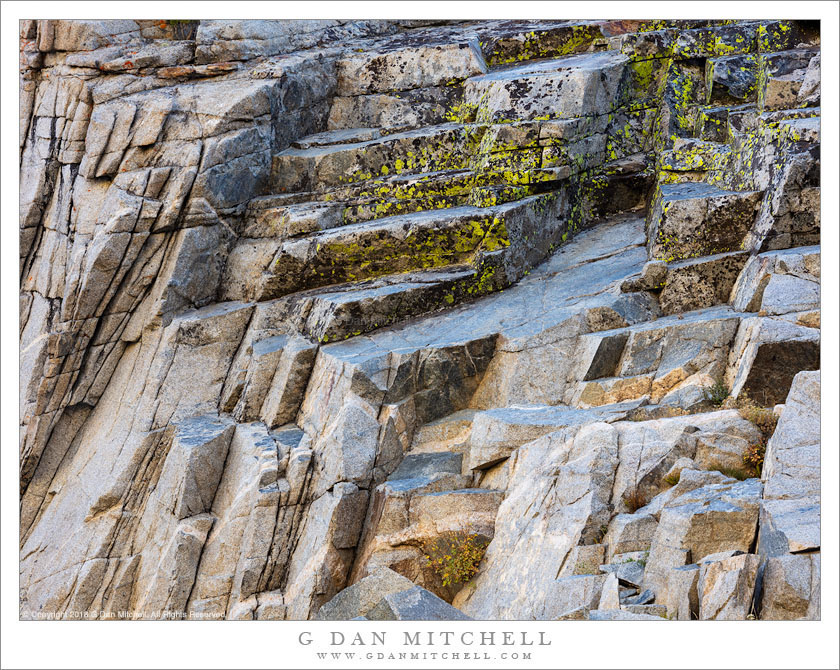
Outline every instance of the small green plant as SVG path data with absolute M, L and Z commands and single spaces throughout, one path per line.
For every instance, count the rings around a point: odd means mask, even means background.
M 621 561 L 620 560 L 620 564 L 625 564 L 636 563 L 643 564 L 643 562 L 641 559 L 627 558 Z
M 766 452 L 766 443 L 762 442 L 757 442 L 748 447 L 743 456 L 743 461 L 746 467 L 747 467 L 755 471 L 756 476 L 760 477 L 762 470 Z
M 703 393 L 706 400 L 716 407 L 721 407 L 729 395 L 729 390 L 723 382 L 722 380 L 718 380 L 713 384 L 703 389 Z
M 627 490 L 621 498 L 630 512 L 630 513 L 634 513 L 639 509 L 647 505 L 649 501 L 648 497 L 637 487 Z
M 663 482 L 670 487 L 674 486 L 678 483 L 680 478 L 681 472 L 677 472 L 671 473 L 667 475 L 663 478 Z
M 488 543 L 475 534 L 464 531 L 453 532 L 445 534 L 423 545 L 424 557 L 437 575 L 441 580 L 443 586 L 466 583 L 477 574 L 479 564 L 485 553 Z
M 742 481 L 750 477 L 750 473 L 741 468 L 728 466 L 718 463 L 712 463 L 709 468 L 710 470 L 717 471 L 726 476 Z
M 600 544 L 606 535 L 608 530 L 608 524 L 601 524 L 594 538 L 594 544 Z

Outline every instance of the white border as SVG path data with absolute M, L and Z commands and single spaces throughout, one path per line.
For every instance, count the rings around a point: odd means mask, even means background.
M 728 668 L 838 668 L 838 434 L 838 268 L 838 118 L 838 43 L 838 4 L 831 2 L 511 2 L 498 2 L 101 2 L 4 2 L 1 9 L 2 117 L 0 124 L 2 144 L 2 249 L 0 258 L 2 337 L 0 416 L 2 420 L 2 653 L 0 667 L 118 668 L 349 667 L 421 667 Z M 789 18 L 822 20 L 822 184 L 823 246 L 830 260 L 822 268 L 823 313 L 822 390 L 822 622 L 648 623 L 539 622 L 534 624 L 489 622 L 414 625 L 294 622 L 170 622 L 35 623 L 18 621 L 17 550 L 17 292 L 17 104 L 18 20 L 28 18 L 160 18 L 180 18 L 640 18 Z M 470 660 L 420 661 L 405 665 L 392 661 L 364 660 L 319 664 L 313 651 L 332 651 L 323 640 L 305 648 L 296 642 L 300 632 L 311 631 L 316 638 L 338 629 L 350 639 L 354 631 L 386 630 L 392 639 L 405 630 L 546 631 L 553 646 L 535 649 L 531 662 Z M 383 648 L 356 648 L 352 651 L 381 652 Z M 441 645 L 424 651 L 452 652 Z M 495 646 L 490 652 L 497 656 L 504 649 Z

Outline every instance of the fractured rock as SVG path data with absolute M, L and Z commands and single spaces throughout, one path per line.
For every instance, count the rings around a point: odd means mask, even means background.
M 471 620 L 466 615 L 428 591 L 418 586 L 386 595 L 367 614 L 367 618 L 371 620 L 417 620 L 428 621 Z
M 160 20 L 23 20 L 20 27 L 20 617 L 99 618 L 140 610 L 167 618 L 421 620 L 742 617 L 748 599 L 765 619 L 819 617 L 820 65 L 818 26 L 800 21 Z M 765 437 L 733 410 L 709 411 L 708 387 L 721 380 L 734 397 L 776 406 L 780 426 L 768 445 L 762 480 L 737 481 L 709 468 L 737 468 L 747 448 Z M 472 533 L 489 546 L 468 584 L 444 586 L 424 554 L 449 534 Z
M 818 620 L 820 616 L 820 553 L 812 554 L 784 555 L 768 559 L 763 573 L 760 618 L 764 620 Z
M 758 552 L 764 556 L 778 556 L 786 553 L 818 549 L 820 545 L 820 419 L 819 411 L 820 391 L 820 371 L 812 372 L 801 372 L 794 377 L 790 392 L 773 436 L 768 443 L 762 475 L 765 490 L 761 506 Z
M 706 255 L 741 250 L 741 245 L 752 226 L 762 193 L 758 191 L 748 192 L 730 192 L 705 184 L 686 183 L 661 186 L 661 194 L 653 214 L 648 249 L 652 259 L 667 260 L 678 260 L 700 255 Z
M 760 557 L 750 554 L 741 554 L 733 557 L 701 563 L 697 588 L 699 599 L 699 619 L 704 620 L 744 620 L 751 611 L 753 595 Z
M 611 521 L 603 542 L 608 546 L 608 556 L 611 557 L 618 553 L 645 551 L 650 549 L 650 545 L 657 528 L 658 522 L 652 515 L 639 513 L 640 514 L 617 514 Z
M 584 412 L 563 407 L 521 407 L 501 408 L 477 413 L 474 418 L 470 440 L 469 467 L 473 469 L 485 469 L 509 457 L 516 448 L 547 433 L 569 426 L 578 425 L 592 421 L 612 421 L 623 418 L 632 407 L 629 403 L 604 406 L 588 412 Z
M 666 582 L 669 570 L 683 565 L 718 551 L 731 550 L 749 551 L 755 539 L 762 485 L 757 479 L 736 482 L 730 479 L 730 483 L 714 484 L 701 487 L 670 501 L 662 510 L 658 527 L 653 540 L 645 574 L 645 586 L 653 589 L 658 594 Z
M 366 616 L 387 595 L 404 591 L 414 588 L 414 584 L 409 580 L 385 567 L 378 569 L 372 574 L 340 592 L 332 599 L 318 610 L 316 620 L 349 620 L 359 616 Z

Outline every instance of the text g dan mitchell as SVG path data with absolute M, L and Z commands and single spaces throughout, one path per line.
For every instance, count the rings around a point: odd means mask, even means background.
M 369 632 L 343 633 L 339 631 L 331 631 L 315 634 L 310 631 L 304 631 L 298 635 L 298 643 L 304 646 L 313 644 L 320 645 L 327 644 L 334 647 L 347 646 L 385 646 L 389 644 L 401 644 L 405 646 L 449 646 L 453 645 L 474 646 L 550 646 L 552 643 L 545 632 L 533 632 L 487 631 L 483 632 L 469 631 L 458 632 L 452 631 L 419 631 L 415 632 L 401 631 L 397 640 L 391 639 L 385 631 Z M 393 632 L 390 637 L 394 638 Z

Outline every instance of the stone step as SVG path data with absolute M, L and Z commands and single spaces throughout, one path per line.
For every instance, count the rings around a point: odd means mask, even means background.
M 463 105 L 463 86 L 458 84 L 417 88 L 403 91 L 346 96 L 334 96 L 326 126 L 331 130 L 348 129 L 358 127 L 376 127 L 387 133 L 395 133 L 422 127 L 457 121 L 462 122 L 472 121 L 474 114 Z
M 468 449 L 469 437 L 473 419 L 477 411 L 473 409 L 464 409 L 426 424 L 416 430 L 410 450 L 412 454 L 450 452 L 465 454 Z
M 459 38 L 446 31 L 437 31 L 437 40 L 425 31 L 418 31 L 387 38 L 371 48 L 351 52 L 337 60 L 337 95 L 342 96 L 351 96 L 409 90 L 450 84 L 487 71 L 487 65 L 482 54 L 477 38 L 465 36 Z
M 259 303 L 257 309 L 262 327 L 270 329 L 280 322 L 312 341 L 323 343 L 341 340 L 392 325 L 406 319 L 444 309 L 478 294 L 482 288 L 481 276 L 474 268 L 467 266 L 454 266 L 443 269 L 418 271 L 386 276 L 368 280 L 302 291 Z M 252 287 L 246 290 L 252 293 L 260 287 Z
M 412 272 L 309 292 L 300 298 L 308 304 L 299 310 L 307 315 L 301 329 L 303 333 L 319 342 L 326 343 L 358 335 L 392 325 L 411 317 L 427 314 L 457 304 L 479 291 L 480 276 L 473 267 Z
M 338 227 L 343 223 L 344 206 L 340 203 L 321 201 L 288 202 L 288 198 L 273 195 L 254 198 L 249 202 L 244 216 L 241 232 L 242 238 L 255 239 L 263 239 L 268 238 L 280 240 Z
M 652 261 L 645 264 L 641 273 L 622 282 L 621 291 L 631 293 L 642 291 L 648 291 L 657 295 L 659 306 L 664 316 L 702 309 L 729 302 L 732 289 L 747 261 L 749 254 L 743 250 L 667 263 L 663 261 Z
M 324 192 L 302 192 L 258 197 L 250 201 L 244 217 L 241 233 L 243 237 L 284 239 L 344 225 L 413 212 L 454 207 L 468 202 L 477 178 L 471 170 L 445 170 L 432 172 L 385 177 L 354 185 L 336 187 Z
M 373 181 L 351 187 L 338 189 L 331 195 L 331 199 L 347 197 L 347 201 L 343 213 L 344 223 L 356 223 L 396 215 L 428 210 L 452 208 L 467 203 L 476 181 L 474 173 L 469 170 L 444 170 L 417 174 L 406 174 Z
M 274 192 L 281 193 L 300 191 L 323 191 L 333 187 L 361 182 L 396 174 L 415 174 L 435 171 L 464 169 L 469 167 L 470 158 L 475 152 L 484 130 L 481 126 L 448 123 L 394 134 L 362 142 L 316 146 L 304 149 L 291 148 L 274 155 L 272 167 L 272 184 Z
M 341 201 L 354 202 L 371 198 L 405 200 L 442 195 L 455 195 L 466 194 L 473 185 L 474 179 L 472 169 L 456 169 L 400 174 L 376 178 L 364 183 L 346 185 L 332 189 L 319 197 L 331 201 Z
M 602 27 L 618 29 L 617 25 L 606 26 L 604 21 L 502 21 L 485 30 L 479 30 L 480 42 L 487 63 L 492 67 L 537 59 L 556 58 L 571 54 L 589 51 L 606 46 Z
M 456 208 L 394 216 L 346 226 L 283 242 L 263 276 L 257 299 L 265 300 L 303 289 L 355 281 L 414 270 L 472 263 L 481 252 L 492 252 L 511 244 L 502 221 L 495 217 L 493 210 L 463 206 Z
M 752 227 L 763 191 L 727 191 L 706 183 L 678 183 L 674 184 L 661 184 L 655 197 L 648 224 L 648 251 L 650 259 L 670 261 L 739 250 Z
M 473 470 L 485 470 L 507 459 L 515 449 L 548 433 L 570 426 L 600 421 L 610 422 L 622 420 L 633 410 L 639 406 L 640 402 L 627 402 L 599 407 L 593 410 L 582 410 L 564 405 L 556 406 L 537 405 L 531 406 L 516 406 L 486 410 L 475 415 L 470 436 L 468 467 Z
M 347 129 L 362 126 L 393 130 L 403 130 L 452 121 L 468 122 L 474 118 L 474 110 L 463 102 L 463 79 L 487 72 L 487 63 L 492 68 L 513 63 L 518 64 L 535 59 L 557 58 L 571 54 L 606 48 L 606 39 L 602 36 L 626 30 L 631 22 L 636 26 L 644 22 L 566 21 L 526 21 L 492 20 L 442 30 L 438 27 L 433 35 L 416 30 L 412 36 L 401 35 L 384 40 L 374 48 L 344 57 L 338 67 L 347 75 L 331 105 L 328 125 L 329 129 Z M 455 60 L 430 71 L 429 64 L 440 61 L 444 54 Z M 369 77 L 373 69 L 389 71 L 389 77 L 383 78 L 381 72 Z M 355 82 L 349 80 L 352 71 L 357 73 Z M 480 62 L 472 56 L 483 56 Z
M 545 119 L 566 119 L 604 114 L 614 107 L 627 57 L 615 51 L 566 56 L 555 60 L 533 62 L 497 70 L 485 75 L 470 78 L 465 83 L 465 104 L 473 106 L 477 109 L 476 120 L 481 123 L 508 123 L 518 121 Z
M 668 408 L 693 412 L 708 406 L 704 390 L 721 380 L 733 398 L 743 394 L 767 407 L 783 402 L 796 372 L 818 369 L 820 364 L 819 316 L 814 311 L 818 304 L 819 286 L 812 272 L 818 267 L 815 249 L 758 255 L 745 270 L 732 293 L 737 308 L 753 311 L 764 305 L 770 316 L 751 316 L 722 305 L 638 324 L 629 327 L 584 335 L 574 355 L 579 362 L 571 375 L 580 381 L 566 391 L 563 401 L 574 407 L 589 408 L 624 402 L 646 400 L 659 406 L 641 407 L 632 417 L 667 415 Z M 728 254 L 709 261 L 744 260 L 737 254 Z
M 347 128 L 322 132 L 299 139 L 291 142 L 291 147 L 297 149 L 309 149 L 315 147 L 358 143 L 378 139 L 382 134 L 379 128 Z
M 566 224 L 555 209 L 559 199 L 550 193 L 491 208 L 466 206 L 394 216 L 345 226 L 282 242 L 261 277 L 256 299 L 265 300 L 300 290 L 406 272 L 469 264 L 480 273 L 474 294 L 481 294 L 515 281 L 530 267 L 544 258 L 552 244 L 559 244 L 562 240 Z
M 694 134 L 698 139 L 713 142 L 729 143 L 730 137 L 730 118 L 746 114 L 756 114 L 755 104 L 737 105 L 711 105 L 698 107 Z
M 629 327 L 584 335 L 575 353 L 578 363 L 572 377 L 580 380 L 567 391 L 564 399 L 569 405 L 586 408 L 644 399 L 656 403 L 690 409 L 701 405 L 705 400 L 703 389 L 722 377 L 728 366 L 730 349 L 737 331 L 741 315 L 728 307 L 718 306 L 638 324 Z
M 435 453 L 407 454 L 395 471 L 388 477 L 388 481 L 406 480 L 429 477 L 439 474 L 461 474 L 462 468 L 462 454 L 450 452 L 439 452 Z
M 758 107 L 764 111 L 781 110 L 806 106 L 808 103 L 799 97 L 799 93 L 806 76 L 812 58 L 819 55 L 819 49 L 793 49 L 785 51 L 779 51 L 763 54 L 759 64 L 758 99 Z
M 668 264 L 664 285 L 659 295 L 659 302 L 663 315 L 671 315 L 710 307 L 728 302 L 732 288 L 748 259 L 748 254 L 745 250 L 726 253 L 674 262 Z
M 702 182 L 716 180 L 721 171 L 727 168 L 731 158 L 732 148 L 727 144 L 719 142 L 693 138 L 676 138 L 672 149 L 661 154 L 659 180 L 670 184 L 685 182 Z
M 582 166 L 565 164 L 561 155 L 549 155 L 555 147 L 550 137 L 540 141 L 535 166 L 543 162 L 554 166 L 516 169 L 514 154 L 528 151 L 493 152 L 477 157 L 471 169 L 438 171 L 385 177 L 347 186 L 338 186 L 323 192 L 303 192 L 265 196 L 253 199 L 249 204 L 242 227 L 242 236 L 246 238 L 270 238 L 284 239 L 339 226 L 423 211 L 454 208 L 466 204 L 478 207 L 491 207 L 567 187 L 570 175 Z M 605 166 L 606 174 L 585 179 L 578 188 L 583 201 L 578 213 L 597 218 L 640 206 L 652 182 L 653 172 L 646 168 L 642 153 L 609 163 Z M 535 131 L 540 133 L 540 123 L 535 123 Z M 604 141 L 596 151 L 603 153 Z

